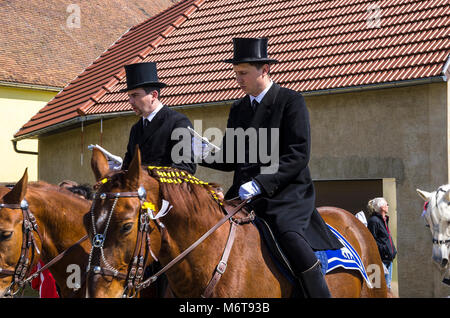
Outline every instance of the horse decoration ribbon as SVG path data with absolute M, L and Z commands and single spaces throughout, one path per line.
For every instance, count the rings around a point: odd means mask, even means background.
M 325 274 L 339 267 L 351 270 L 358 270 L 362 276 L 365 280 L 369 288 L 373 288 L 372 284 L 368 276 L 363 263 L 360 257 L 351 245 L 338 231 L 328 224 L 327 225 L 328 227 L 343 245 L 342 249 L 335 250 L 317 251 L 316 255 L 322 264 L 322 268 Z

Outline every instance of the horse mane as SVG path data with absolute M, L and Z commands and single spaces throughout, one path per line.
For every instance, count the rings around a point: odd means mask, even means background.
M 147 175 L 159 183 L 159 190 L 162 198 L 170 202 L 174 209 L 182 211 L 194 211 L 202 209 L 212 210 L 216 210 L 220 211 L 220 207 L 223 203 L 218 197 L 216 193 L 216 189 L 221 187 L 215 183 L 208 183 L 201 180 L 186 171 L 172 167 L 152 166 L 141 166 L 141 168 L 147 171 Z M 111 172 L 93 186 L 94 190 L 98 191 L 108 183 L 108 188 L 120 188 L 129 187 L 126 180 L 126 171 L 121 170 L 116 172 Z M 136 189 L 130 189 L 130 191 L 136 191 Z
M 145 166 L 149 176 L 157 180 L 160 185 L 160 191 L 163 197 L 172 204 L 175 209 L 187 211 L 208 210 L 218 210 L 223 204 L 221 200 L 217 197 L 216 189 L 220 187 L 218 184 L 205 182 L 185 171 L 172 167 L 167 167 Z

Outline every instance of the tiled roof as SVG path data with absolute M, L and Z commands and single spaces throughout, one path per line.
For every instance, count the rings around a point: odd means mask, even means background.
M 173 0 L 117 0 L 105 2 L 104 0 L 75 1 L 71 0 L 9 0 L 0 2 L 0 81 L 13 84 L 23 84 L 61 88 L 74 78 L 129 28 L 160 12 L 173 4 Z
M 303 92 L 439 77 L 444 75 L 443 70 L 450 52 L 450 5 L 448 0 L 420 1 L 393 0 L 389 1 L 337 0 L 308 1 L 304 0 L 199 0 L 198 7 L 193 7 L 184 23 L 177 25 L 161 43 L 145 57 L 144 61 L 158 61 L 158 76 L 169 86 L 162 90 L 162 103 L 172 106 L 219 102 L 238 98 L 243 95 L 236 83 L 231 67 L 221 60 L 232 57 L 232 37 L 269 37 L 269 56 L 280 60 L 271 69 L 272 78 L 279 84 Z M 110 86 L 107 92 L 89 106 L 82 109 L 82 113 L 86 115 L 130 110 L 126 94 L 117 92 L 125 86 L 125 79 L 121 77 L 119 83 Z M 379 6 L 369 10 L 375 4 Z
M 18 137 L 54 125 L 59 124 L 79 116 L 79 113 L 93 105 L 121 79 L 125 77 L 123 65 L 141 61 L 161 42 L 162 36 L 169 34 L 174 25 L 185 19 L 184 14 L 193 4 L 195 0 L 183 0 L 151 18 L 131 28 L 124 34 L 107 50 L 71 82 L 44 107 L 25 124 L 14 136 Z

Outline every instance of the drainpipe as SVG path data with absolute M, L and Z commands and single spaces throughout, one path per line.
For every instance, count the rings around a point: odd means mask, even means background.
M 39 153 L 37 152 L 21 150 L 17 149 L 17 140 L 10 140 L 12 141 L 14 150 L 16 153 L 23 154 L 38 155 Z

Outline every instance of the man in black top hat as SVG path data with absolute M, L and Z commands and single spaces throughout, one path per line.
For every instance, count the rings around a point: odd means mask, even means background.
M 146 63 L 138 63 L 125 66 L 127 81 L 127 87 L 121 92 L 127 92 L 131 106 L 137 115 L 141 117 L 137 123 L 132 126 L 126 153 L 122 165 L 122 169 L 127 169 L 133 157 L 136 145 L 139 145 L 143 164 L 157 166 L 170 166 L 178 168 L 194 174 L 196 170 L 196 166 L 192 154 L 176 153 L 172 153 L 172 148 L 180 141 L 181 137 L 172 140 L 172 132 L 178 128 L 186 128 L 192 126 L 188 118 L 184 115 L 175 111 L 164 105 L 159 101 L 160 89 L 166 86 L 166 84 L 158 81 L 156 63 L 150 62 Z M 190 140 L 186 142 L 190 144 Z
M 127 169 L 134 155 L 136 145 L 138 145 L 141 152 L 141 161 L 143 165 L 160 166 L 170 166 L 184 170 L 192 174 L 196 172 L 196 165 L 192 153 L 187 154 L 183 153 L 184 148 L 178 153 L 173 154 L 172 149 L 180 141 L 181 137 L 177 139 L 172 139 L 172 134 L 176 128 L 182 128 L 193 127 L 188 118 L 184 115 L 175 111 L 164 105 L 159 101 L 160 89 L 167 85 L 158 80 L 156 63 L 150 62 L 146 63 L 138 63 L 125 66 L 127 82 L 127 87 L 121 91 L 128 93 L 130 103 L 137 116 L 141 117 L 131 128 L 127 149 L 122 166 L 123 171 Z M 168 284 L 166 276 L 162 275 L 154 287 L 159 296 L 163 296 Z M 161 268 L 159 262 L 154 262 L 151 267 L 145 268 L 146 275 L 149 276 L 156 272 Z M 190 134 L 186 133 L 189 137 L 187 144 L 191 144 Z M 174 155 L 179 156 L 179 159 L 174 158 Z
M 222 142 L 221 153 L 214 153 L 214 157 L 224 159 L 220 162 L 200 163 L 204 166 L 225 171 L 234 171 L 233 183 L 226 195 L 227 199 L 238 196 L 242 199 L 253 197 L 250 203 L 256 214 L 268 223 L 279 241 L 307 297 L 331 297 L 321 269 L 320 264 L 313 250 L 339 249 L 342 245 L 331 232 L 315 208 L 315 193 L 308 166 L 310 154 L 310 136 L 309 115 L 302 95 L 292 90 L 281 87 L 272 81 L 269 75 L 270 65 L 278 61 L 267 57 L 267 38 L 234 38 L 234 57 L 224 62 L 232 63 L 238 85 L 247 95 L 232 104 L 228 120 L 227 131 Z M 230 146 L 228 136 L 230 129 L 239 129 L 245 130 L 266 128 L 269 135 L 276 133 L 278 137 L 276 144 L 278 153 L 276 169 L 268 170 L 268 163 L 259 157 L 254 163 L 250 158 L 251 139 L 248 138 L 243 149 L 238 149 L 236 141 Z M 235 160 L 237 155 L 245 153 L 245 162 Z M 258 133 L 253 142 L 261 144 L 258 140 L 263 136 Z M 228 158 L 229 147 L 234 155 Z M 271 141 L 273 137 L 269 136 L 265 139 Z

